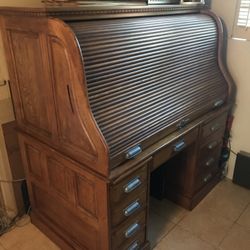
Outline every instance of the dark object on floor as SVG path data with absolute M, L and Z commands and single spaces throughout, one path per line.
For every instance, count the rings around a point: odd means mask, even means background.
M 30 208 L 30 203 L 28 191 L 27 185 L 26 181 L 23 181 L 21 185 L 22 194 L 23 200 L 24 205 L 25 213 L 28 213 Z
M 247 153 L 242 151 L 237 154 L 237 158 L 236 160 L 234 173 L 233 180 L 234 183 L 247 188 L 250 189 L 250 153 Z

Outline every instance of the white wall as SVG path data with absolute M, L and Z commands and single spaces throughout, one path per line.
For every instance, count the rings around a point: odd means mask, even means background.
M 233 34 L 233 27 L 237 0 L 212 0 L 212 10 L 224 20 L 228 30 L 228 38 L 227 61 L 228 67 L 231 74 L 236 83 L 237 88 L 237 92 L 235 114 L 235 119 L 233 124 L 232 133 L 232 148 L 235 152 L 239 152 L 241 150 L 248 152 L 250 152 L 250 41 L 242 41 L 236 40 L 232 38 Z M 235 161 L 236 157 L 232 153 L 229 163 L 229 168 L 228 177 L 232 178 L 234 169 Z

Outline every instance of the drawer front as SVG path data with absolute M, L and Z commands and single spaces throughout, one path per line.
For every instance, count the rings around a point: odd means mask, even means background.
M 218 132 L 219 130 L 224 131 L 225 129 L 227 117 L 227 113 L 224 114 L 216 118 L 207 124 L 203 126 L 202 131 L 202 137 L 205 138 L 213 134 L 214 133 Z
M 126 221 L 117 228 L 114 231 L 112 235 L 112 243 L 113 249 L 120 249 L 119 246 L 123 246 L 132 244 L 143 232 L 145 235 L 146 217 L 146 209 L 137 215 L 132 217 Z
M 222 146 L 223 140 L 224 131 L 221 130 L 215 134 L 212 136 L 211 136 L 205 140 L 204 141 L 203 145 L 201 146 L 199 159 L 203 159 L 209 155 L 214 154 L 214 152 L 219 151 L 220 151 Z
M 123 243 L 118 247 L 114 250 L 137 250 L 141 249 L 141 248 L 145 242 L 146 238 L 145 237 L 145 231 L 140 232 L 138 235 L 137 235 L 129 240 L 125 243 Z
M 218 150 L 212 153 L 213 154 L 208 155 L 201 160 L 199 165 L 197 173 L 198 175 L 209 172 L 209 170 L 216 168 L 218 169 L 219 165 L 220 154 L 220 150 Z
M 175 141 L 169 145 L 165 147 L 155 154 L 153 158 L 153 162 L 152 171 L 164 163 L 179 152 L 180 152 L 193 143 L 196 139 L 198 135 L 198 129 L 195 129 L 190 132 L 182 137 L 182 138 Z
M 113 206 L 111 214 L 111 219 L 113 228 L 115 226 L 116 226 L 129 218 L 139 213 L 146 208 L 147 204 L 147 192 L 145 191 L 141 192 L 143 193 L 133 195 L 127 199 L 126 199 L 115 206 Z
M 111 186 L 110 194 L 111 198 L 111 206 L 116 205 L 118 202 L 123 201 L 127 199 L 133 195 L 138 194 L 142 192 L 147 189 L 147 176 L 148 178 L 147 171 L 148 173 L 147 165 L 144 166 L 137 171 L 128 177 L 124 179 L 115 185 Z
M 197 191 L 211 181 L 216 174 L 217 174 L 219 170 L 218 165 L 218 161 L 216 162 L 208 168 L 206 168 L 206 170 L 201 171 L 201 173 L 197 176 L 195 186 L 195 191 Z M 201 166 L 199 167 L 203 167 L 205 166 Z

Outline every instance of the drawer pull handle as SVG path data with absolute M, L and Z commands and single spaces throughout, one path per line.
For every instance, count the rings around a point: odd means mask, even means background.
M 138 145 L 134 147 L 129 150 L 128 151 L 126 154 L 126 159 L 131 159 L 133 158 L 142 152 L 142 149 L 140 145 Z
M 177 128 L 180 129 L 184 128 L 190 121 L 190 119 L 188 118 L 186 118 L 182 120 L 177 124 Z
M 139 177 L 137 177 L 133 179 L 124 187 L 124 192 L 127 193 L 129 193 L 134 190 L 141 185 L 142 182 L 141 181 Z
M 128 238 L 132 237 L 135 233 L 139 231 L 140 227 L 140 226 L 137 222 L 133 224 L 126 230 L 125 235 L 125 237 Z
M 212 150 L 214 148 L 218 145 L 218 141 L 215 141 L 213 142 L 208 145 L 208 149 Z
M 214 125 L 210 128 L 212 132 L 214 132 L 218 130 L 218 129 L 222 126 L 218 123 Z
M 174 150 L 175 152 L 179 152 L 186 147 L 185 141 L 183 140 L 179 142 L 174 145 Z
M 132 243 L 133 244 L 129 246 L 128 249 L 129 250 L 138 250 L 140 246 L 139 241 L 134 241 L 136 242 Z
M 131 204 L 125 209 L 124 210 L 124 215 L 128 217 L 129 216 L 141 208 L 141 206 L 139 202 L 140 201 L 136 201 Z
M 214 108 L 217 108 L 223 105 L 224 104 L 224 100 L 216 100 L 218 101 L 214 102 L 214 106 L 213 104 Z
M 206 163 L 207 168 L 208 167 L 212 165 L 215 161 L 215 159 L 214 158 L 210 158 Z
M 207 175 L 203 180 L 205 183 L 209 181 L 212 177 L 212 174 L 211 173 Z

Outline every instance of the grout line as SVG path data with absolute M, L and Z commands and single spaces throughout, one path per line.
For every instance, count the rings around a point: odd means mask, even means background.
M 239 219 L 247 209 L 250 203 L 248 203 L 245 207 L 240 214 L 236 219 L 235 222 L 236 222 L 236 224 Z
M 176 228 L 177 224 L 176 224 L 172 222 L 174 225 L 166 234 L 165 233 L 163 237 L 161 237 L 161 238 L 154 247 L 154 248 L 158 246 L 158 243 L 159 245 L 161 241 L 168 235 Z
M 228 235 L 231 230 L 236 223 L 236 221 L 226 230 L 225 231 L 225 235 L 224 236 L 218 244 L 218 247 L 220 247 L 225 239 Z

